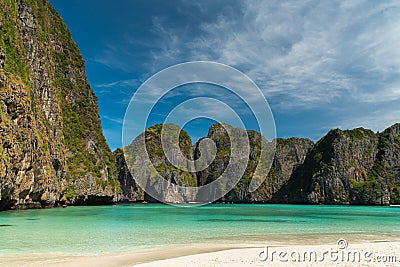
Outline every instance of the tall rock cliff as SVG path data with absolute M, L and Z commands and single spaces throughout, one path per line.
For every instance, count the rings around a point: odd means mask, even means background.
M 249 192 L 249 186 L 259 160 L 262 142 L 266 141 L 261 134 L 255 131 L 247 131 L 224 124 L 217 123 L 210 127 L 207 138 L 213 141 L 216 149 L 215 158 L 210 160 L 211 164 L 203 170 L 196 172 L 180 171 L 169 162 L 163 153 L 161 141 L 161 134 L 162 124 L 150 127 L 136 139 L 125 149 L 131 161 L 131 176 L 123 158 L 122 149 L 114 152 L 118 160 L 120 182 L 126 199 L 134 201 L 141 200 L 142 191 L 132 178 L 145 177 L 152 175 L 149 165 L 144 159 L 145 151 L 140 151 L 138 145 L 141 138 L 145 137 L 147 151 L 156 170 L 164 177 L 173 183 L 184 180 L 183 184 L 193 186 L 201 186 L 213 182 L 227 170 L 227 175 L 233 177 L 242 167 L 234 163 L 228 170 L 227 167 L 231 159 L 231 141 L 227 129 L 238 141 L 239 147 L 248 141 L 241 137 L 247 135 L 250 147 L 247 157 L 248 162 L 243 175 L 235 187 L 218 201 L 239 202 L 271 202 L 274 194 L 289 180 L 294 169 L 303 163 L 306 156 L 313 144 L 312 140 L 299 138 L 277 139 L 276 146 L 276 155 L 272 164 L 271 171 L 256 192 Z M 200 150 L 199 145 L 203 138 L 196 143 L 192 149 L 190 145 L 190 137 L 182 129 L 180 141 L 180 147 L 187 159 L 196 160 L 203 156 L 207 160 L 212 157 L 211 148 L 207 148 L 207 143 L 203 145 L 205 149 Z M 177 200 L 181 202 L 186 200 L 172 194 L 169 189 L 165 189 L 166 199 L 172 201 Z M 147 200 L 152 200 L 145 195 Z M 203 164 L 196 161 L 195 164 Z M 187 165 L 188 170 L 192 169 Z M 198 170 L 201 166 L 196 166 Z M 163 190 L 159 187 L 158 191 Z
M 367 129 L 359 128 L 352 130 L 346 130 L 334 129 L 315 144 L 311 140 L 302 138 L 277 139 L 275 156 L 270 171 L 261 185 L 255 192 L 249 192 L 249 185 L 259 160 L 260 149 L 263 138 L 260 133 L 253 131 L 247 131 L 250 148 L 247 166 L 243 175 L 235 187 L 219 201 L 239 202 L 290 203 L 327 204 L 348 204 L 377 205 L 400 204 L 400 124 L 395 124 L 381 133 L 375 133 Z M 206 169 L 192 174 L 198 186 L 204 185 L 214 181 L 226 170 L 231 156 L 230 139 L 225 127 L 230 127 L 232 133 L 239 135 L 246 131 L 238 129 L 234 131 L 230 125 L 215 124 L 210 127 L 207 137 L 215 143 L 216 155 L 212 162 Z M 152 147 L 149 154 L 156 152 L 162 156 L 161 144 L 156 142 L 148 144 Z M 193 148 L 193 159 L 200 158 L 199 146 L 200 140 Z M 211 157 L 205 149 L 206 158 Z M 164 174 L 168 174 L 169 170 L 167 168 Z
M 338 129 L 332 130 L 318 142 L 308 154 L 303 164 L 294 171 L 290 180 L 277 193 L 274 197 L 274 202 L 295 203 L 347 204 L 380 205 L 399 204 L 400 175 L 399 170 L 400 165 L 399 136 L 399 123 L 387 129 L 382 133 L 376 134 L 370 130 L 361 128 L 343 131 Z
M 388 200 L 382 194 L 385 189 L 383 185 L 378 182 L 374 185 L 374 190 L 370 192 L 365 192 L 358 189 L 358 185 L 367 181 L 375 161 L 378 147 L 378 138 L 371 130 L 367 130 L 362 128 L 352 130 L 342 131 L 338 129 L 330 131 L 316 146 L 311 155 L 314 162 L 313 167 L 306 165 L 304 167 L 310 171 L 314 170 L 311 176 L 312 183 L 311 190 L 307 197 L 309 202 L 316 203 L 337 204 L 341 203 L 364 204 L 387 204 Z
M 12 208 L 28 208 L 52 206 L 67 202 L 74 204 L 97 204 L 114 202 L 120 189 L 116 177 L 116 168 L 113 155 L 107 145 L 101 129 L 96 98 L 87 81 L 85 74 L 84 62 L 63 21 L 46 0 L 1 0 L 0 5 L 0 134 L 1 138 L 0 149 L 0 210 Z
M 128 192 L 125 198 L 129 200 L 141 200 L 142 195 L 145 201 L 156 202 L 152 196 L 157 195 L 159 199 L 168 202 L 187 202 L 185 195 L 177 191 L 173 185 L 196 186 L 196 179 L 193 173 L 189 172 L 190 166 L 186 166 L 186 159 L 193 159 L 192 144 L 191 140 L 188 134 L 176 125 L 170 124 L 165 124 L 165 138 L 172 138 L 175 132 L 179 134 L 179 147 L 171 147 L 171 156 L 175 157 L 174 160 L 181 168 L 177 168 L 169 161 L 162 148 L 162 138 L 161 134 L 163 127 L 162 123 L 150 127 L 143 133 L 138 136 L 130 145 L 124 148 L 126 157 L 125 162 L 120 161 L 118 165 L 120 179 L 123 192 Z M 135 182 L 124 180 L 131 177 L 135 179 L 142 179 L 147 182 L 143 187 L 147 191 L 143 194 L 139 190 L 135 192 L 135 188 L 139 188 Z M 127 162 L 131 169 L 130 176 L 125 175 L 127 168 L 125 164 Z M 157 182 L 164 178 L 168 183 L 163 185 Z M 147 193 L 154 191 L 153 195 Z M 118 155 L 118 151 L 114 152 Z
M 215 157 L 209 166 L 205 169 L 196 173 L 198 185 L 201 186 L 212 182 L 219 178 L 223 174 L 233 180 L 244 169 L 243 175 L 233 189 L 226 193 L 222 200 L 225 201 L 249 201 L 251 198 L 251 194 L 247 191 L 251 180 L 251 173 L 254 172 L 256 165 L 259 159 L 261 146 L 261 135 L 254 131 L 246 131 L 242 129 L 233 127 L 224 123 L 218 123 L 211 126 L 208 132 L 207 138 L 211 140 L 215 143 L 216 151 Z M 239 153 L 233 151 L 233 144 L 236 141 L 238 148 L 247 146 L 247 141 L 250 146 L 248 151 L 238 151 Z M 246 162 L 234 161 L 232 157 L 235 153 L 239 154 L 237 158 L 245 156 L 247 161 L 247 167 Z M 196 143 L 194 149 L 195 159 L 200 157 L 199 144 L 200 141 Z M 243 138 L 246 134 L 248 138 Z
M 363 184 L 357 185 L 364 191 L 368 192 L 373 184 L 377 181 L 381 182 L 386 187 L 383 191 L 385 198 L 390 197 L 390 204 L 400 204 L 400 123 L 393 125 L 380 134 L 379 135 L 379 140 L 378 151 L 374 165 L 372 170 L 369 174 L 369 179 Z
M 281 138 L 276 139 L 276 153 L 270 170 L 264 182 L 254 194 L 254 200 L 260 202 L 274 202 L 274 196 L 292 177 L 292 175 L 299 167 L 303 165 L 307 155 L 312 148 L 314 144 L 310 139 L 304 138 L 289 138 L 287 139 Z
M 141 187 L 137 184 L 132 175 L 126 163 L 124 154 L 123 149 L 119 148 L 113 152 L 115 157 L 118 169 L 118 179 L 121 186 L 122 192 L 122 201 L 130 201 L 134 202 L 139 201 L 144 201 L 145 194 Z
M 273 194 L 284 185 L 283 184 L 288 181 L 294 168 L 303 163 L 307 153 L 313 144 L 312 140 L 297 138 L 284 139 L 278 138 L 276 141 L 276 153 L 269 174 L 266 174 L 265 180 L 255 192 L 249 192 L 249 185 L 258 164 L 259 160 L 262 142 L 266 142 L 265 138 L 258 132 L 250 130 L 247 132 L 250 148 L 246 170 L 241 178 L 235 187 L 221 199 L 221 201 L 242 202 L 270 202 Z M 211 126 L 207 137 L 214 141 L 217 149 L 217 153 L 215 158 L 208 168 L 203 171 L 197 173 L 198 181 L 198 185 L 203 185 L 211 182 L 216 179 L 223 173 L 229 162 L 231 153 L 229 136 L 221 124 L 215 124 Z M 195 147 L 195 158 L 197 153 L 197 144 Z M 238 130 L 232 132 L 235 134 Z M 224 127 L 231 127 L 226 125 Z

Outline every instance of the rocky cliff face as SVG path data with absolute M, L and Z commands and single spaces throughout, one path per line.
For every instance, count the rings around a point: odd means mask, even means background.
M 342 131 L 337 129 L 330 132 L 318 143 L 313 151 L 310 155 L 313 167 L 303 166 L 309 170 L 314 170 L 310 177 L 312 182 L 311 187 L 311 192 L 307 195 L 307 200 L 312 203 L 341 204 L 339 203 L 366 204 L 388 204 L 387 200 L 381 193 L 382 188 L 381 184 L 376 184 L 376 188 L 371 192 L 367 193 L 357 189 L 359 184 L 361 184 L 368 180 L 368 175 L 371 171 L 376 159 L 378 138 L 372 131 L 359 128 L 354 130 Z
M 276 153 L 270 170 L 264 182 L 254 194 L 254 201 L 263 202 L 273 202 L 275 201 L 274 197 L 279 190 L 286 184 L 287 184 L 292 177 L 292 175 L 299 167 L 303 165 L 307 155 L 312 148 L 314 144 L 311 140 L 304 138 L 290 138 L 288 139 L 278 138 L 276 142 Z
M 188 202 L 184 195 L 177 191 L 173 185 L 196 186 L 196 180 L 194 175 L 188 171 L 192 168 L 186 165 L 185 159 L 193 159 L 192 146 L 191 140 L 187 133 L 175 125 L 171 124 L 166 125 L 166 138 L 173 137 L 173 133 L 179 133 L 179 147 L 171 147 L 171 155 L 173 159 L 181 168 L 175 167 L 167 158 L 162 149 L 161 136 L 163 125 L 159 124 L 148 128 L 145 132 L 138 136 L 129 146 L 125 148 L 126 161 L 131 168 L 131 174 L 133 179 L 142 179 L 149 182 L 142 186 L 147 190 L 143 197 L 147 202 L 155 202 L 152 195 L 146 194 L 151 191 L 160 197 L 157 198 L 167 202 Z M 126 183 L 124 181 L 121 185 L 124 192 L 130 192 L 135 191 L 136 183 L 130 181 Z M 124 173 L 127 168 L 121 160 L 119 165 L 120 173 L 120 177 L 124 177 Z M 165 179 L 169 184 L 162 185 L 157 183 L 160 179 Z M 136 191 L 135 195 L 143 195 L 140 191 Z M 127 200 L 132 200 L 128 195 Z M 141 146 L 145 141 L 145 147 Z M 170 135 L 167 133 L 171 131 Z
M 123 150 L 120 147 L 113 152 L 115 157 L 118 169 L 118 179 L 121 186 L 122 192 L 122 201 L 133 201 L 131 202 L 140 201 L 144 201 L 144 196 L 145 196 L 144 192 L 138 184 L 135 181 L 126 163 Z
M 400 124 L 397 123 L 378 135 L 379 139 L 378 151 L 374 165 L 372 170 L 369 174 L 369 179 L 363 184 L 359 185 L 363 191 L 369 192 L 372 183 L 372 185 L 376 183 L 375 181 L 382 183 L 384 198 L 386 201 L 389 196 L 389 202 L 392 204 L 400 204 Z
M 66 202 L 74 204 L 92 204 L 109 203 L 115 200 L 119 189 L 114 158 L 103 137 L 98 113 L 97 100 L 86 79 L 84 63 L 78 50 L 62 20 L 46 0 L 5 0 L 0 2 L 0 131 L 1 138 L 0 149 L 0 210 L 12 208 L 27 208 L 51 206 Z
M 234 188 L 221 199 L 221 201 L 242 202 L 270 202 L 273 194 L 289 179 L 294 168 L 302 164 L 308 151 L 314 143 L 310 140 L 297 138 L 285 139 L 276 139 L 276 154 L 269 173 L 259 188 L 254 192 L 249 192 L 249 185 L 258 164 L 262 141 L 266 142 L 265 138 L 258 132 L 251 130 L 247 132 L 250 148 L 247 166 L 245 171 L 242 177 Z M 203 171 L 197 173 L 198 181 L 198 185 L 203 185 L 211 182 L 219 177 L 224 171 L 229 163 L 231 151 L 230 150 L 230 139 L 227 132 L 224 129 L 221 124 L 213 124 L 210 129 L 207 137 L 214 141 L 216 145 L 217 151 L 216 157 L 209 167 Z M 197 153 L 197 149 L 195 149 L 195 156 Z
M 251 195 L 248 191 L 251 178 L 251 173 L 254 172 L 256 164 L 259 160 L 261 143 L 261 135 L 253 130 L 248 132 L 239 128 L 234 128 L 228 124 L 213 124 L 208 131 L 207 138 L 211 140 L 215 143 L 216 151 L 215 157 L 212 162 L 210 160 L 206 160 L 212 163 L 205 169 L 196 173 L 197 181 L 198 185 L 201 186 L 212 182 L 219 178 L 223 174 L 232 179 L 244 169 L 244 172 L 242 177 L 234 188 L 225 194 L 225 196 L 221 199 L 224 201 L 248 201 L 251 199 Z M 236 142 L 239 148 L 247 146 L 247 140 L 250 145 L 250 151 L 243 151 L 239 152 L 237 158 L 239 158 L 247 155 L 247 168 L 245 162 L 233 161 L 232 157 L 235 153 L 231 144 L 231 142 Z M 200 155 L 199 147 L 199 141 L 195 145 L 194 152 L 196 160 Z M 247 135 L 247 139 L 243 137 Z M 231 137 L 236 139 L 234 141 Z M 229 134 L 227 130 L 231 133 Z
M 203 155 L 200 151 L 199 144 L 204 139 L 200 139 L 191 149 L 189 136 L 183 131 L 180 139 L 182 151 L 187 158 L 196 160 L 203 156 L 206 160 L 210 159 L 211 164 L 203 170 L 196 172 L 178 171 L 166 158 L 161 147 L 160 136 L 162 125 L 158 125 L 148 128 L 144 134 L 146 141 L 147 151 L 157 171 L 164 177 L 172 182 L 183 181 L 185 185 L 200 186 L 213 182 L 226 171 L 228 176 L 232 176 L 241 169 L 240 163 L 234 164 L 227 168 L 231 158 L 231 141 L 226 128 L 238 140 L 239 148 L 247 142 L 243 136 L 247 135 L 250 146 L 247 165 L 243 175 L 235 187 L 218 201 L 239 202 L 271 202 L 273 194 L 277 191 L 287 182 L 295 168 L 303 163 L 307 153 L 313 145 L 312 141 L 300 138 L 282 139 L 277 139 L 277 153 L 272 165 L 272 170 L 258 189 L 254 192 L 249 192 L 249 186 L 259 160 L 262 141 L 266 141 L 257 131 L 247 131 L 224 124 L 215 124 L 210 127 L 207 138 L 214 142 L 216 151 L 214 160 L 212 158 L 211 147 L 202 150 Z M 134 157 L 131 162 L 133 176 L 142 177 L 146 175 L 151 175 L 148 164 L 143 158 L 145 151 L 139 151 L 138 145 L 141 135 L 127 148 L 128 155 Z M 137 200 L 138 191 L 136 183 L 132 181 L 133 177 L 129 175 L 127 167 L 122 159 L 121 149 L 114 152 L 120 160 L 119 164 L 121 185 L 127 199 Z M 166 189 L 167 199 L 171 200 L 186 201 L 174 195 Z M 202 164 L 202 162 L 195 162 L 195 164 Z M 190 166 L 185 167 L 190 170 Z M 201 166 L 196 166 L 198 170 Z
M 271 169 L 261 186 L 254 192 L 249 192 L 249 185 L 259 160 L 260 149 L 263 137 L 256 131 L 247 131 L 250 148 L 247 167 L 242 177 L 234 188 L 219 201 L 238 202 L 291 203 L 328 204 L 350 204 L 377 205 L 400 204 L 400 124 L 396 124 L 377 134 L 369 130 L 361 128 L 343 131 L 338 129 L 332 130 L 315 144 L 311 140 L 302 138 L 276 139 L 276 151 Z M 221 124 L 214 124 L 210 129 L 207 137 L 215 143 L 216 155 L 209 167 L 201 171 L 192 174 L 196 179 L 197 186 L 208 184 L 218 178 L 227 168 L 231 155 L 230 139 L 227 132 Z M 193 148 L 194 160 L 200 157 L 199 146 L 199 140 Z M 161 145 L 153 142 L 154 146 L 159 148 L 158 153 L 162 154 Z M 240 130 L 231 132 L 240 135 Z M 205 149 L 206 157 L 210 157 Z M 153 147 L 151 151 L 156 151 Z
M 399 153 L 399 125 L 396 124 L 378 135 L 369 130 L 361 128 L 343 131 L 338 129 L 332 130 L 318 142 L 308 154 L 303 164 L 294 171 L 290 180 L 277 193 L 274 197 L 274 202 L 298 203 L 345 204 L 381 205 L 395 204 L 399 203 L 399 186 L 400 182 L 399 171 L 400 158 Z

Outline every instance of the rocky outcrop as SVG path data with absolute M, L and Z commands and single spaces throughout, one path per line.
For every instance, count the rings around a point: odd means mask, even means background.
M 137 201 L 144 201 L 144 192 L 138 184 L 137 184 L 128 168 L 126 163 L 123 150 L 120 147 L 113 152 L 117 163 L 118 173 L 118 178 L 122 191 L 122 201 L 136 202 Z
M 340 204 L 377 205 L 400 204 L 400 124 L 395 124 L 381 133 L 375 133 L 367 129 L 359 128 L 352 130 L 346 130 L 334 129 L 315 144 L 311 140 L 302 138 L 276 139 L 276 153 L 269 173 L 264 176 L 265 180 L 256 191 L 250 192 L 249 186 L 258 163 L 261 145 L 265 140 L 257 131 L 246 131 L 251 149 L 248 154 L 248 164 L 242 177 L 232 190 L 228 192 L 218 201 L 229 202 L 292 203 L 315 204 Z M 201 186 L 215 181 L 226 169 L 229 163 L 231 156 L 230 138 L 226 129 L 240 137 L 245 131 L 233 128 L 225 124 L 216 124 L 211 126 L 206 138 L 215 143 L 216 157 L 211 159 L 211 164 L 205 169 L 192 174 L 196 179 L 197 186 Z M 198 159 L 202 155 L 206 158 L 211 158 L 212 145 L 200 153 L 199 145 L 202 139 L 193 146 L 194 159 Z M 159 143 L 151 143 L 150 155 L 156 150 L 160 157 L 163 153 Z M 168 177 L 168 171 L 163 173 Z
M 184 195 L 176 189 L 175 185 L 192 186 L 196 186 L 196 179 L 193 173 L 189 172 L 191 166 L 187 165 L 186 159 L 193 159 L 192 146 L 191 140 L 187 133 L 174 124 L 165 124 L 166 139 L 172 138 L 175 133 L 179 133 L 179 147 L 170 146 L 172 159 L 180 168 L 175 167 L 165 155 L 162 148 L 161 134 L 163 126 L 161 123 L 150 127 L 143 133 L 138 136 L 130 145 L 124 148 L 126 157 L 126 161 L 130 167 L 132 177 L 136 180 L 140 179 L 147 182 L 141 186 L 145 189 L 144 200 L 151 202 L 156 202 L 154 198 L 168 202 L 188 202 Z M 132 185 L 137 186 L 132 182 L 128 182 L 126 188 L 124 183 L 121 184 L 123 192 L 129 192 L 133 189 Z M 122 178 L 127 167 L 119 165 L 120 174 Z M 163 179 L 167 180 L 165 184 L 157 183 Z M 135 194 L 141 194 L 139 191 Z M 170 130 L 171 134 L 167 134 Z
M 218 123 L 211 126 L 208 132 L 207 138 L 215 144 L 216 151 L 214 160 L 206 160 L 212 163 L 205 169 L 196 173 L 198 187 L 212 182 L 224 175 L 234 180 L 238 174 L 243 173 L 241 178 L 232 190 L 228 191 L 225 188 L 224 196 L 220 201 L 249 201 L 251 197 L 248 190 L 251 178 L 251 173 L 255 171 L 256 164 L 259 159 L 261 143 L 261 135 L 254 131 L 246 131 L 242 129 L 233 127 L 224 123 Z M 201 154 L 199 149 L 200 139 L 195 145 L 194 149 L 195 159 L 199 158 Z M 238 148 L 245 148 L 249 144 L 249 151 L 233 151 L 234 142 Z M 233 160 L 234 154 L 237 159 L 245 157 L 245 161 L 237 160 Z
M 1 137 L 0 150 L 0 210 L 12 208 L 16 209 L 54 206 L 62 203 L 79 204 L 91 204 L 110 203 L 117 200 L 119 186 L 116 176 L 116 168 L 113 155 L 109 149 L 102 134 L 101 126 L 98 114 L 97 100 L 87 81 L 85 74 L 84 62 L 63 21 L 47 1 L 28 0 L 8 1 L 0 1 L 0 133 Z
M 281 138 L 276 139 L 276 150 L 274 160 L 270 170 L 264 182 L 254 194 L 253 201 L 262 202 L 274 202 L 274 196 L 292 177 L 292 175 L 299 167 L 303 165 L 307 155 L 315 144 L 310 139 L 304 138 L 289 138 L 287 139 Z
M 141 135 L 133 141 L 131 145 L 124 149 L 128 157 L 132 157 L 130 162 L 132 177 L 129 173 L 122 156 L 121 149 L 114 152 L 119 159 L 120 180 L 122 189 L 127 199 L 136 200 L 136 196 L 140 194 L 139 188 L 133 179 L 143 177 L 150 178 L 151 172 L 150 162 L 146 162 L 143 155 L 148 154 L 155 169 L 165 178 L 175 184 L 179 182 L 185 185 L 196 186 L 202 186 L 214 181 L 224 173 L 229 177 L 234 177 L 244 166 L 244 173 L 232 190 L 226 192 L 225 196 L 217 201 L 230 202 L 271 202 L 273 194 L 281 188 L 289 179 L 293 170 L 303 163 L 307 153 L 314 143 L 310 140 L 300 138 L 276 139 L 276 156 L 272 163 L 272 169 L 261 185 L 255 192 L 250 192 L 249 186 L 259 161 L 262 142 L 267 142 L 262 135 L 255 131 L 246 131 L 242 129 L 232 127 L 226 124 L 217 123 L 210 127 L 207 137 L 201 139 L 191 149 L 190 144 L 190 137 L 176 125 L 171 127 L 177 127 L 181 131 L 180 148 L 187 159 L 193 160 L 197 171 L 188 172 L 180 170 L 172 165 L 163 153 L 160 135 L 163 125 L 157 125 L 149 128 Z M 236 157 L 246 156 L 247 165 L 241 166 L 240 162 L 230 162 L 232 154 L 231 139 L 226 129 L 228 129 L 231 135 L 237 142 L 239 148 L 244 147 L 248 140 L 250 147 L 248 153 L 239 153 Z M 165 198 L 174 201 L 183 202 L 186 200 L 171 193 L 170 189 L 165 189 Z M 139 149 L 139 141 L 145 137 L 147 152 Z M 204 157 L 206 162 L 212 163 L 203 170 L 200 165 L 205 163 L 197 161 L 200 157 Z M 215 143 L 215 153 L 211 153 L 213 146 L 208 146 L 210 142 Z M 185 165 L 185 161 L 181 159 L 179 165 Z M 187 165 L 185 168 L 190 171 L 192 167 Z M 203 142 L 205 138 L 209 140 L 208 142 Z M 146 200 L 150 200 L 145 193 Z M 158 192 L 162 191 L 161 187 Z
M 247 133 L 250 149 L 247 166 L 243 175 L 234 188 L 223 197 L 220 201 L 235 202 L 270 202 L 273 194 L 289 179 L 294 168 L 302 164 L 308 151 L 314 143 L 311 140 L 298 138 L 280 139 L 276 139 L 276 153 L 269 174 L 265 173 L 264 181 L 255 192 L 250 192 L 249 187 L 250 183 L 259 161 L 262 142 L 266 142 L 265 138 L 258 132 L 250 130 L 245 132 Z M 225 170 L 230 160 L 230 139 L 228 134 L 221 124 L 215 124 L 211 126 L 207 137 L 214 141 L 217 149 L 217 153 L 215 158 L 208 168 L 203 171 L 197 173 L 198 183 L 200 186 L 211 182 L 218 178 Z M 197 144 L 195 147 L 195 156 L 197 153 Z M 241 129 L 237 129 L 231 132 L 235 133 Z M 225 123 L 225 127 L 229 127 Z
M 369 130 L 361 128 L 343 131 L 338 129 L 332 130 L 318 142 L 308 154 L 303 164 L 294 171 L 290 180 L 277 193 L 273 198 L 275 202 L 293 203 L 334 204 L 386 205 L 399 203 L 399 166 L 400 162 L 399 151 L 399 125 L 397 124 L 378 134 Z
M 383 133 L 377 134 L 378 138 L 378 150 L 372 170 L 369 172 L 366 180 L 356 184 L 358 191 L 370 198 L 378 200 L 378 203 L 387 204 L 387 203 L 394 204 L 400 204 L 400 124 L 398 123 L 386 129 Z

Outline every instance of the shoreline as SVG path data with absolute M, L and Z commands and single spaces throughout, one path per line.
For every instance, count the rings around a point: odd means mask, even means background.
M 137 205 L 162 205 L 174 207 L 180 207 L 180 205 L 169 203 L 156 202 L 136 201 L 122 201 L 120 202 L 116 202 L 104 204 L 105 203 L 87 204 L 74 204 L 54 206 L 44 206 L 46 207 L 32 206 L 27 208 L 23 208 L 19 207 L 0 210 L 0 213 L 5 212 L 16 211 L 35 210 L 58 209 L 72 207 L 85 207 L 108 206 L 114 206 Z M 400 205 L 396 204 L 378 205 L 354 204 L 345 203 L 339 204 L 331 204 L 309 203 L 295 203 L 257 202 L 214 202 L 216 203 L 211 203 L 200 205 L 199 206 L 195 205 L 193 207 L 205 206 L 210 205 L 284 205 L 307 206 L 330 206 L 345 207 L 349 206 L 354 207 L 385 207 L 400 208 Z M 180 203 L 182 208 L 190 207 L 190 204 L 194 203 Z
M 292 262 L 294 261 L 283 262 L 276 256 L 281 251 L 291 252 L 292 251 L 314 251 L 320 255 L 324 251 L 340 250 L 335 240 L 331 240 L 333 242 L 316 244 L 315 242 L 303 243 L 299 245 L 292 244 L 284 245 L 272 242 L 269 244 L 227 244 L 223 245 L 205 244 L 187 245 L 183 247 L 171 246 L 164 248 L 150 249 L 137 251 L 118 253 L 85 254 L 39 253 L 15 254 L 0 255 L 0 266 L 107 266 L 111 267 L 124 266 L 138 266 L 142 267 L 163 266 L 169 266 L 173 267 L 180 266 L 267 266 L 273 264 L 273 266 L 320 266 L 321 262 L 315 261 L 306 261 Z M 371 241 L 360 240 L 360 242 L 354 241 L 349 242 L 345 250 L 346 251 L 365 253 L 369 251 L 375 256 L 382 256 L 395 258 L 396 262 L 389 262 L 385 263 L 373 261 L 368 263 L 361 257 L 361 261 L 355 262 L 334 262 L 326 258 L 322 265 L 327 266 L 376 266 L 400 266 L 400 241 L 378 240 L 369 240 Z M 263 262 L 260 258 L 260 252 L 265 250 L 268 247 L 269 258 Z M 271 260 L 271 251 L 276 251 L 275 258 Z
M 400 260 L 400 243 L 398 215 L 397 209 L 384 208 L 320 207 L 313 208 L 285 206 L 266 208 L 257 205 L 245 211 L 240 205 L 219 205 L 214 209 L 173 209 L 156 205 L 152 208 L 139 203 L 136 207 L 119 207 L 94 209 L 90 208 L 74 208 L 45 212 L 29 212 L 4 216 L 2 237 L 6 241 L 0 250 L 0 266 L 143 266 L 244 266 L 289 265 L 279 262 L 263 262 L 258 259 L 259 251 L 266 247 L 278 250 L 336 249 L 339 241 L 343 239 L 349 244 L 349 249 L 357 248 L 361 251 L 371 250 L 381 255 L 395 256 Z M 400 266 L 400 261 L 388 266 Z M 367 261 L 363 266 L 375 266 Z

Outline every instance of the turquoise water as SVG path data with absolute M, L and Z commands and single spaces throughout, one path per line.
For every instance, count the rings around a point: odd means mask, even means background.
M 392 207 L 334 206 L 270 205 L 234 205 L 218 204 L 192 208 L 181 208 L 155 204 L 139 205 L 128 205 L 84 207 L 74 207 L 37 210 L 9 211 L 0 213 L 0 254 L 21 253 L 76 253 L 80 254 L 139 250 L 173 245 L 180 246 L 199 243 L 212 244 L 251 244 L 258 243 L 265 244 L 271 242 L 287 244 L 298 244 L 303 240 L 321 242 L 325 239 L 334 243 L 339 236 L 349 239 L 385 240 L 400 241 L 400 208 Z

